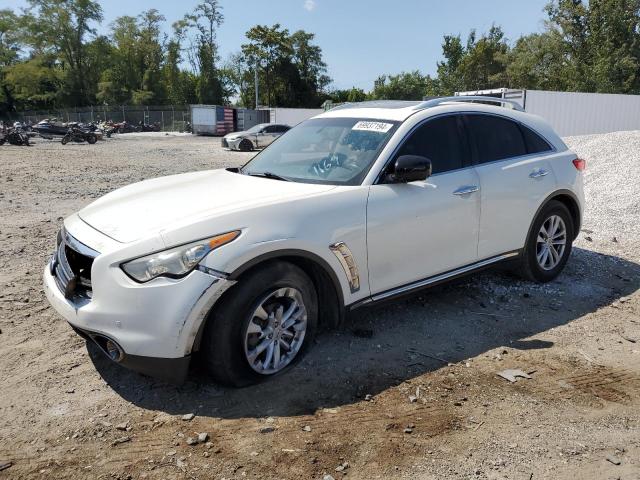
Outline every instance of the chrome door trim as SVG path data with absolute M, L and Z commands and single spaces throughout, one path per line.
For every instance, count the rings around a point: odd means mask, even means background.
M 383 300 L 437 283 L 491 265 L 495 263 L 515 257 L 519 255 L 521 251 L 513 251 L 499 255 L 462 267 L 402 286 L 373 295 L 367 299 L 350 306 L 350 308 L 355 308 L 362 305 Z

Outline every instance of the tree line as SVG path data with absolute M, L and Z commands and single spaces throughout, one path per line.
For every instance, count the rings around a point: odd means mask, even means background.
M 241 106 L 254 107 L 254 77 L 257 71 L 261 105 L 289 107 L 318 107 L 325 100 L 339 102 L 372 99 L 420 99 L 426 96 L 449 95 L 457 91 L 503 87 L 571 91 L 640 94 L 640 0 L 551 0 L 545 9 L 545 22 L 542 31 L 509 41 L 500 27 L 494 26 L 481 36 L 472 30 L 464 41 L 460 35 L 445 35 L 442 42 L 443 61 L 438 62 L 435 75 L 424 74 L 419 70 L 378 77 L 370 91 L 357 88 L 332 90 L 321 48 L 314 43 L 314 34 L 302 30 L 291 32 L 280 25 L 257 25 L 246 31 L 246 39 L 237 52 L 222 60 L 219 54 L 217 33 L 225 18 L 219 0 L 204 0 L 181 19 L 173 23 L 170 35 L 162 32 L 166 18 L 155 8 L 136 16 L 121 16 L 112 21 L 107 34 L 98 34 L 96 28 L 103 20 L 102 8 L 97 0 L 28 0 L 28 7 L 19 12 L 8 9 L 0 10 L 0 114 L 23 109 L 49 109 L 90 105 L 226 104 L 234 102 Z
M 291 32 L 278 24 L 271 26 L 257 25 L 246 32 L 246 41 L 237 53 L 224 61 L 220 60 L 217 33 L 224 20 L 223 10 L 218 0 L 204 0 L 191 12 L 171 25 L 171 34 L 163 33 L 164 16 L 154 8 L 135 16 L 120 16 L 111 23 L 107 34 L 98 34 L 96 28 L 104 19 L 100 3 L 95 0 L 28 0 L 28 7 L 19 12 L 8 9 L 0 9 L 0 114 L 27 109 L 50 109 L 94 105 L 145 105 L 228 104 L 233 98 L 245 106 L 254 106 L 254 74 L 257 69 L 260 86 L 259 104 L 299 107 L 318 106 L 326 97 L 326 89 L 330 82 L 320 48 L 314 44 L 314 34 L 302 31 Z
M 370 93 L 356 88 L 332 92 L 337 101 L 360 101 L 366 99 L 419 99 L 425 96 L 451 95 L 455 92 L 505 87 L 562 91 L 640 94 L 640 0 L 553 0 L 545 8 L 546 18 L 542 32 L 522 36 L 510 44 L 500 26 L 494 26 L 485 34 L 479 36 L 472 30 L 464 42 L 460 35 L 448 35 L 443 38 L 442 46 L 443 60 L 437 64 L 437 75 L 423 75 L 419 70 L 392 75 L 382 75 L 375 82 Z

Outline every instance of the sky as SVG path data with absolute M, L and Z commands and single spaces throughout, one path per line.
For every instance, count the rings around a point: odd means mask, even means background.
M 446 34 L 461 34 L 464 40 L 472 28 L 481 33 L 487 32 L 493 23 L 502 27 L 508 39 L 513 41 L 523 34 L 541 31 L 545 16 L 543 9 L 549 0 L 258 0 L 221 0 L 225 20 L 218 33 L 221 59 L 240 50 L 240 45 L 245 42 L 244 33 L 254 25 L 279 23 L 292 32 L 301 29 L 316 34 L 315 42 L 322 48 L 329 75 L 334 81 L 331 87 L 340 89 L 355 86 L 369 91 L 377 77 L 384 73 L 394 74 L 417 69 L 425 73 L 435 74 L 437 62 L 442 59 L 441 50 L 442 37 Z M 106 0 L 101 2 L 105 19 L 99 29 L 100 33 L 108 33 L 108 26 L 117 16 L 134 15 L 154 7 L 167 18 L 165 31 L 170 34 L 170 24 L 192 10 L 199 0 Z M 27 6 L 26 0 L 0 0 L 0 8 L 20 9 Z

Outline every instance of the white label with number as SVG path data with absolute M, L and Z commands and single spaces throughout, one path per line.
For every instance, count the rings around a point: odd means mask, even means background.
M 365 131 L 370 131 L 384 133 L 388 132 L 394 125 L 390 123 L 381 122 L 367 121 L 359 121 L 353 126 L 352 130 Z

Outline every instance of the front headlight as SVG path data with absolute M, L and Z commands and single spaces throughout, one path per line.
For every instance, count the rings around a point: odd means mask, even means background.
M 234 240 L 239 236 L 240 231 L 231 231 L 217 236 L 142 257 L 124 263 L 120 266 L 128 276 L 139 282 L 146 282 L 160 276 L 164 276 L 172 278 L 178 278 L 190 273 L 204 257 L 213 250 Z

